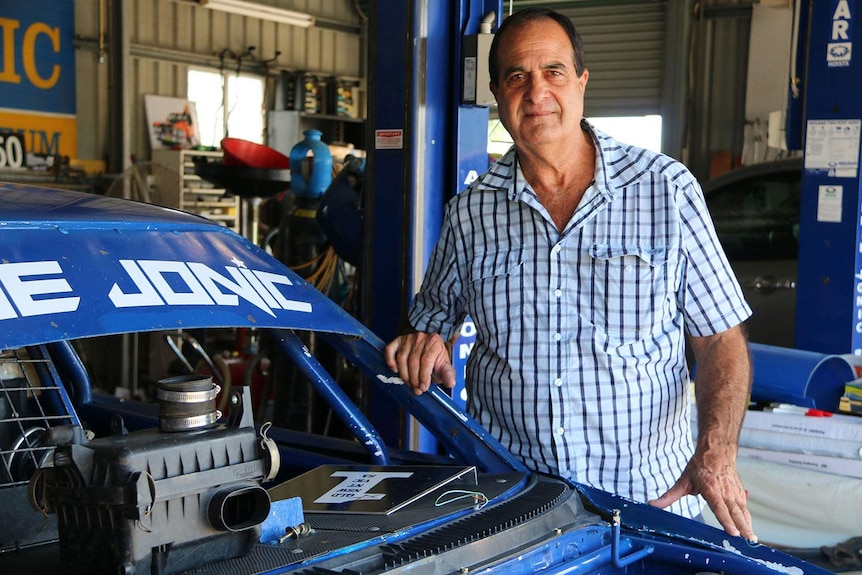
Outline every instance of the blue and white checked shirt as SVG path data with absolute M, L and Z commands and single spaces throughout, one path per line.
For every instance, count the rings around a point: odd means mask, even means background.
M 421 291 L 415 298 L 408 318 L 415 329 L 452 338 L 468 313 L 475 322 L 478 334 L 466 366 L 468 409 L 480 423 L 532 469 L 565 477 L 643 502 L 661 495 L 678 479 L 693 452 L 690 428 L 683 328 L 696 337 L 715 334 L 743 322 L 751 313 L 715 235 L 698 182 L 683 165 L 669 157 L 619 143 L 585 123 L 583 127 L 593 132 L 598 151 L 594 179 L 562 234 L 518 170 L 514 149 L 447 204 L 442 234 L 433 252 Z M 700 513 L 703 501 L 691 495 L 674 504 L 670 510 L 689 518 Z

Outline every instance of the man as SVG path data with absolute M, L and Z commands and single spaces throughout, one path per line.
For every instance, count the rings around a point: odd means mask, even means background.
M 570 20 L 548 9 L 532 8 L 507 17 L 493 40 L 489 60 L 491 89 L 497 99 L 500 118 L 514 140 L 514 147 L 482 177 L 448 203 L 443 228 L 408 319 L 417 332 L 394 339 L 385 349 L 386 361 L 418 395 L 434 381 L 452 387 L 455 378 L 446 343 L 469 313 L 478 331 L 466 372 L 470 413 L 531 469 L 569 478 L 691 517 L 700 516 L 702 495 L 727 532 L 756 541 L 735 460 L 752 375 L 742 323 L 751 313 L 716 238 L 698 183 L 685 167 L 669 157 L 620 144 L 583 120 L 583 98 L 588 78 L 580 38 Z M 689 424 L 685 332 L 689 334 L 698 367 L 695 390 L 699 421 L 697 443 L 693 449 Z

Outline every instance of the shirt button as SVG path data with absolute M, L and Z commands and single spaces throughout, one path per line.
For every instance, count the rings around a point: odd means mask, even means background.
M 630 272 L 632 270 L 632 266 L 631 265 L 627 265 L 626 264 L 625 269 L 626 272 Z
M 569 471 L 565 470 L 561 470 L 559 473 L 560 477 L 567 479 L 571 476 L 571 473 Z
M 562 295 L 562 290 L 558 289 L 556 289 L 554 293 L 554 295 L 558 298 L 560 298 Z
M 555 245 L 553 249 L 553 252 L 558 254 L 561 250 L 562 249 L 560 245 Z
M 565 431 L 563 427 L 559 427 L 558 429 L 557 427 L 556 433 L 561 436 L 564 435 Z
M 555 333 L 553 337 L 555 341 L 559 341 L 562 339 L 562 335 L 559 333 Z
M 558 378 L 554 380 L 554 385 L 558 386 L 556 387 L 561 387 L 563 383 L 562 379 L 560 378 Z

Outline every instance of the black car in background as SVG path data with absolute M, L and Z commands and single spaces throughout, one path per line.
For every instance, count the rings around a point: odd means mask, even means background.
M 751 165 L 724 174 L 703 183 L 703 191 L 719 238 L 755 315 L 748 321 L 749 339 L 753 342 L 793 348 L 795 335 L 796 292 L 802 168 L 803 159 L 798 157 Z

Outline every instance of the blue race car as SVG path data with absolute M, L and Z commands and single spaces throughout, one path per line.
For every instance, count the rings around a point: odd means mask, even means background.
M 583 485 L 530 472 L 438 388 L 415 397 L 381 359 L 384 341 L 264 250 L 216 223 L 180 211 L 95 195 L 0 184 L 0 489 L 0 572 L 19 574 L 331 574 L 708 573 L 819 574 L 828 572 L 764 545 L 754 545 L 708 526 Z M 349 434 L 349 438 L 276 427 L 265 421 L 267 395 L 247 385 L 228 384 L 226 374 L 190 334 L 251 333 L 266 345 L 266 360 L 302 377 Z M 356 402 L 314 352 L 322 341 L 371 384 L 373 393 L 388 397 L 433 434 L 440 446 L 439 453 L 422 453 L 386 443 Z M 140 343 L 164 340 L 192 370 L 162 374 L 146 402 L 107 394 L 121 378 L 112 368 L 140 358 Z M 207 358 L 203 369 L 195 369 L 182 344 L 189 344 Z M 94 356 L 115 360 L 96 370 Z M 109 351 L 118 340 L 122 354 Z

